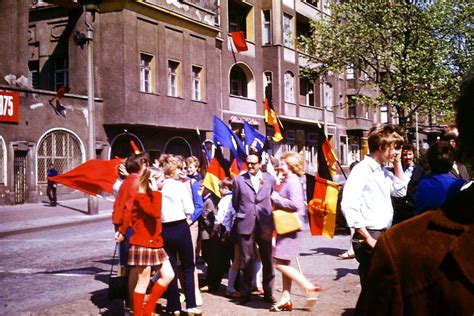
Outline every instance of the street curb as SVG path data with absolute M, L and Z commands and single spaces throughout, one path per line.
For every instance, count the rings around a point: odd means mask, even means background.
M 9 229 L 11 230 L 0 231 L 0 238 L 19 234 L 35 232 L 42 231 L 52 228 L 61 228 L 74 226 L 79 225 L 85 223 L 90 223 L 103 221 L 111 219 L 111 213 L 106 213 L 108 214 L 88 215 L 88 217 L 73 218 L 69 219 L 65 219 L 61 222 L 53 223 L 45 223 L 33 224 L 29 227 L 24 227 Z

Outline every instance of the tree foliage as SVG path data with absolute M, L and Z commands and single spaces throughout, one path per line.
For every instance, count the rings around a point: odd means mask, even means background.
M 395 110 L 401 126 L 406 127 L 416 110 L 422 114 L 434 113 L 439 118 L 448 120 L 452 114 L 454 99 L 458 96 L 461 79 L 474 64 L 474 7 L 471 1 L 454 0 L 450 1 L 436 1 L 419 3 L 407 1 L 339 1 L 331 5 L 331 16 L 311 23 L 311 33 L 307 36 L 300 36 L 298 40 L 301 49 L 308 53 L 309 65 L 302 70 L 302 75 L 315 79 L 335 71 L 342 73 L 349 68 L 353 68 L 362 85 L 376 91 L 378 96 L 374 98 L 363 97 L 362 88 L 357 91 L 357 102 L 374 105 L 386 105 Z

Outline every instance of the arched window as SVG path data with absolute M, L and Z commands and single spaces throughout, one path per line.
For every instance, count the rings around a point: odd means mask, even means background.
M 255 98 L 255 83 L 254 76 L 252 72 L 248 67 L 248 66 L 242 63 L 240 63 L 233 66 L 230 72 L 230 94 L 234 96 L 238 96 L 253 99 Z
M 284 74 L 284 79 L 285 97 L 285 101 L 288 102 L 294 102 L 294 75 L 290 72 L 289 71 Z
M 37 163 L 37 171 L 38 183 L 47 183 L 47 172 L 48 166 L 51 162 L 60 173 L 64 173 L 72 169 L 82 163 L 83 159 L 83 155 L 80 142 L 78 138 L 70 132 L 63 130 L 55 130 L 46 134 L 40 141 L 38 146 Z
M 6 147 L 5 142 L 2 136 L 0 136 L 0 184 L 6 184 Z
M 187 140 L 182 137 L 172 137 L 166 144 L 164 150 L 164 152 L 168 154 L 179 155 L 186 157 L 193 155 L 191 146 L 190 145 Z
M 128 133 L 123 133 L 116 136 L 111 142 L 111 147 L 110 160 L 116 157 L 127 158 L 133 153 L 133 149 L 131 145 L 131 141 L 133 141 L 140 151 L 144 152 L 144 148 L 139 138 L 133 134 L 126 132 Z
M 230 75 L 230 94 L 233 95 L 237 96 L 246 97 L 248 96 L 247 87 L 247 79 L 245 74 L 241 67 L 240 67 L 236 65 L 232 69 Z

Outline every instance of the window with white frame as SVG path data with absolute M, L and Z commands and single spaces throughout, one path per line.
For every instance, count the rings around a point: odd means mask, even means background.
M 53 164 L 60 173 L 64 173 L 72 169 L 82 163 L 82 153 L 80 143 L 76 136 L 69 132 L 64 130 L 55 130 L 45 135 L 40 141 L 38 146 L 37 165 L 38 170 L 37 171 L 38 183 L 47 183 L 47 171 L 49 164 Z
M 2 137 L 0 135 L 0 184 L 6 184 L 6 170 L 5 166 L 6 162 L 6 148 L 5 143 Z
M 325 109 L 330 111 L 333 109 L 334 97 L 334 89 L 332 85 L 326 82 L 325 82 L 323 86 L 324 105 Z
M 169 60 L 168 63 L 168 94 L 169 96 L 178 97 L 180 96 L 180 63 L 176 61 Z
M 203 77 L 203 69 L 200 67 L 196 66 L 192 66 L 192 100 L 195 100 L 200 101 L 204 99 L 203 92 L 204 91 L 203 86 L 204 82 Z
M 141 52 L 140 57 L 140 91 L 150 93 L 154 92 L 154 83 L 153 85 L 154 79 L 154 59 L 153 55 L 146 54 Z
M 271 91 L 267 91 L 267 86 L 269 90 L 271 88 L 272 78 L 272 72 L 268 71 L 266 73 L 265 71 L 263 75 L 264 89 L 264 93 L 263 97 L 266 98 L 268 93 L 269 96 L 271 96 Z
M 284 13 L 283 18 L 283 34 L 284 46 L 292 48 L 294 47 L 293 37 L 294 33 L 293 26 L 293 18 L 291 15 Z
M 380 106 L 380 122 L 383 123 L 388 123 L 389 119 L 388 110 L 388 106 L 385 104 Z
M 31 87 L 35 89 L 38 89 L 39 87 L 39 73 L 40 75 L 39 68 L 39 60 L 33 60 L 28 62 L 28 65 L 30 77 L 29 78 L 31 83 Z
M 263 30 L 262 39 L 262 43 L 263 45 L 267 45 L 271 44 L 272 40 L 271 35 L 271 11 L 269 10 L 263 10 L 262 12 Z
M 56 91 L 62 86 L 66 87 L 68 84 L 68 61 L 66 57 L 60 57 L 54 59 L 54 90 Z
M 288 102 L 294 102 L 294 75 L 290 72 L 289 71 L 284 74 L 284 85 L 285 91 L 284 89 L 285 95 L 285 101 Z

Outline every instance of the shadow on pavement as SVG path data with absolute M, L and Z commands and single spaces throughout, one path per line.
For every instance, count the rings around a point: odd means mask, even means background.
M 119 299 L 111 300 L 108 299 L 108 289 L 102 289 L 97 291 L 91 292 L 91 302 L 101 311 L 101 315 L 124 315 L 124 301 Z
M 358 273 L 357 269 L 338 268 L 337 268 L 336 269 L 336 276 L 334 279 L 334 280 L 338 280 L 348 275 L 349 274 L 358 275 Z
M 300 253 L 299 255 L 302 256 L 311 256 L 321 254 L 329 255 L 333 256 L 337 256 L 345 251 L 345 250 L 338 248 L 320 247 L 321 248 L 311 249 L 309 250 L 313 252 Z
M 88 212 L 83 210 L 68 206 L 58 203 L 57 206 L 58 206 L 68 209 L 81 213 L 87 215 L 88 213 Z
M 42 272 L 39 273 L 43 274 L 64 275 L 95 275 L 99 273 L 104 272 L 105 270 L 95 267 L 84 267 L 82 268 L 78 268 L 59 270 L 50 271 Z

